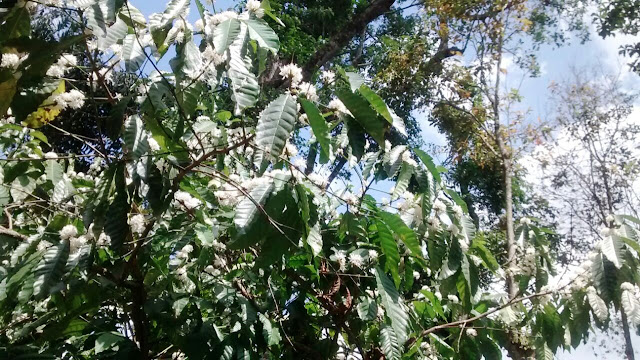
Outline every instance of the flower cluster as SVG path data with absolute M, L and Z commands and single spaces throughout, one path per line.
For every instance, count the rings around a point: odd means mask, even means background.
M 69 108 L 74 109 L 80 109 L 84 105 L 85 101 L 85 95 L 77 89 L 73 89 L 67 92 L 53 96 L 52 99 L 55 103 L 58 108 L 62 110 Z
M 299 86 L 303 78 L 302 69 L 293 63 L 289 63 L 291 64 L 284 65 L 280 67 L 280 75 L 283 79 L 291 81 L 291 87 L 296 88 Z
M 174 199 L 176 203 L 188 210 L 192 210 L 198 207 L 202 204 L 200 200 L 195 198 L 187 192 L 180 190 L 174 194 Z

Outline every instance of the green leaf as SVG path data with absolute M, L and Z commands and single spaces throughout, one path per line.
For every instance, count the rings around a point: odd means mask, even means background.
M 384 120 L 378 117 L 377 113 L 371 108 L 366 100 L 359 95 L 345 89 L 339 89 L 337 92 L 338 97 L 344 104 L 354 117 L 356 121 L 360 124 L 369 135 L 373 137 L 375 141 L 382 146 L 385 140 L 385 133 L 389 124 Z
M 435 164 L 433 161 L 432 157 L 420 149 L 415 148 L 414 151 L 415 153 L 427 168 L 437 182 L 439 183 L 441 182 L 441 178 L 440 173 Z
M 393 147 L 390 151 L 385 153 L 384 158 L 385 171 L 389 177 L 394 177 L 400 168 L 403 163 L 403 155 L 406 150 L 406 145 L 400 145 Z
M 471 247 L 483 261 L 486 267 L 493 271 L 498 271 L 499 265 L 496 259 L 491 253 L 485 246 L 483 241 L 479 240 L 473 240 Z
M 126 340 L 121 334 L 114 332 L 110 332 L 106 333 L 103 333 L 95 339 L 95 353 L 98 354 L 108 350 L 115 350 L 118 348 L 117 344 L 121 342 Z
M 62 179 L 55 183 L 54 188 L 51 199 L 55 203 L 66 203 L 73 194 L 75 190 L 70 180 L 67 176 L 63 176 Z
M 41 299 L 48 295 L 51 288 L 61 280 L 67 260 L 69 256 L 70 248 L 68 241 L 61 241 L 58 245 L 50 247 L 44 254 L 42 259 L 34 271 L 35 279 L 33 286 L 34 292 L 34 296 Z
M 285 27 L 285 24 L 277 17 L 273 14 L 272 9 L 270 5 L 269 0 L 262 0 L 261 3 L 261 8 L 263 8 L 265 12 L 265 14 L 281 26 Z
M 54 185 L 63 179 L 63 168 L 57 160 L 50 159 L 45 161 L 45 172 L 47 180 L 51 181 Z
M 467 244 L 472 244 L 471 243 L 475 236 L 476 229 L 474 224 L 470 217 L 466 214 L 463 214 L 462 218 L 458 220 L 461 227 L 461 234 L 464 238 Z
M 10 192 L 12 197 L 15 202 L 20 202 L 30 196 L 36 188 L 36 181 L 30 177 L 26 175 L 20 175 L 11 183 L 11 187 Z
M 344 73 L 347 78 L 352 92 L 354 92 L 360 88 L 364 83 L 364 78 L 359 74 L 355 72 L 346 72 Z
M 263 326 L 263 335 L 268 346 L 278 345 L 282 339 L 278 327 L 273 325 L 271 321 L 263 314 L 259 314 L 259 319 Z
M 272 181 L 266 181 L 261 183 L 251 190 L 249 197 L 244 197 L 239 203 L 236 208 L 236 211 L 234 219 L 234 223 L 240 234 L 246 233 L 247 230 L 252 223 L 258 216 L 260 211 L 258 206 L 263 206 L 274 188 L 274 185 Z
M 147 23 L 144 14 L 138 9 L 128 2 L 127 1 L 118 13 L 118 18 L 124 21 L 129 26 L 133 28 L 138 27 L 146 27 Z
M 238 36 L 241 30 L 241 23 L 236 19 L 231 18 L 222 22 L 217 26 L 215 28 L 213 36 L 213 42 L 215 50 L 220 54 L 224 53 Z
M 98 47 L 102 49 L 106 49 L 115 44 L 126 36 L 128 32 L 128 26 L 124 19 L 118 18 L 115 23 L 108 28 L 103 36 L 98 38 Z
M 373 108 L 379 114 L 391 124 L 393 123 L 393 119 L 389 110 L 383 99 L 371 89 L 367 86 L 363 84 L 358 89 L 359 93 L 366 99 Z
M 386 258 L 385 263 L 386 268 L 390 270 L 395 277 L 398 277 L 398 270 L 400 261 L 400 257 L 397 244 L 391 232 L 391 231 L 385 223 L 381 221 L 376 222 L 378 240 L 379 240 L 382 251 Z
M 422 252 L 421 248 L 420 243 L 414 231 L 406 225 L 402 219 L 398 215 L 387 212 L 381 212 L 380 215 L 383 220 L 389 227 L 403 242 L 407 247 L 413 254 L 415 256 L 422 259 Z
M 176 317 L 180 316 L 180 315 L 184 309 L 189 303 L 191 298 L 187 297 L 183 297 L 174 301 L 172 305 L 172 308 Z
M 362 172 L 362 175 L 364 179 L 368 179 L 380 155 L 380 151 L 373 153 L 366 153 L 364 156 L 364 164 Z
M 250 38 L 256 41 L 260 47 L 270 50 L 274 55 L 279 51 L 280 43 L 277 35 L 269 26 L 264 20 L 257 18 L 251 18 L 245 21 L 248 28 Z
M 295 98 L 291 94 L 287 93 L 280 96 L 269 104 L 261 114 L 256 127 L 256 142 L 259 148 L 274 157 L 278 157 L 282 152 L 286 142 L 290 136 L 296 121 L 297 113 Z
M 186 17 L 186 15 L 189 9 L 190 0 L 171 0 L 168 4 L 165 10 L 162 15 L 162 22 L 163 26 L 170 24 L 173 20 L 180 16 Z
M 137 115 L 130 115 L 125 122 L 124 139 L 124 143 L 125 147 L 133 159 L 136 160 L 145 154 L 149 149 L 147 136 L 142 119 Z
M 192 78 L 199 78 L 204 69 L 200 51 L 195 43 L 191 40 L 192 36 L 190 32 L 185 34 L 185 41 L 176 48 L 179 53 L 179 58 L 172 60 L 173 64 L 178 63 L 179 72 L 185 77 Z M 188 87 L 180 86 L 184 89 L 188 89 L 192 86 Z M 178 73 L 178 72 L 174 68 L 174 73 Z M 192 110 L 187 113 L 190 114 Z M 176 65 L 172 65 L 172 67 Z
M 403 162 L 400 172 L 395 185 L 393 195 L 392 193 L 392 198 L 397 198 L 404 194 L 408 186 L 414 170 L 413 166 L 405 162 Z
M 385 356 L 385 359 L 394 360 L 400 360 L 402 355 L 402 349 L 397 337 L 393 328 L 383 324 L 382 328 L 380 331 L 380 339 L 382 351 Z
M 0 211 L 2 210 L 1 207 L 8 204 L 11 200 L 10 194 L 8 189 L 7 188 L 4 184 L 0 184 Z
M 402 301 L 393 283 L 386 275 L 382 269 L 378 267 L 375 271 L 375 275 L 377 284 L 377 288 L 381 296 L 386 315 L 391 321 L 391 325 L 400 344 L 404 344 L 408 337 L 409 331 L 409 317 L 403 306 Z
M 128 72 L 134 72 L 140 69 L 140 67 L 145 60 L 146 56 L 143 49 L 140 44 L 135 34 L 127 34 L 123 40 L 122 57 L 125 63 L 125 67 Z
M 535 359 L 538 360 L 554 360 L 554 354 L 544 341 L 537 341 L 537 343 L 535 349 Z
M 256 75 L 253 71 L 253 62 L 249 54 L 248 44 L 249 44 L 247 27 L 242 25 L 240 34 L 238 36 L 229 47 L 229 60 L 227 73 L 231 81 L 232 99 L 235 103 L 235 114 L 239 115 L 247 108 L 254 106 L 257 101 L 260 90 Z
M 114 178 L 115 184 L 116 194 L 107 211 L 106 222 L 104 228 L 105 233 L 110 237 L 111 241 L 112 247 L 117 249 L 123 244 L 129 231 L 128 221 L 127 217 L 130 209 L 124 172 L 124 166 L 119 165 Z
M 322 251 L 323 243 L 322 236 L 321 236 L 319 224 L 316 223 L 313 227 L 310 228 L 309 233 L 306 240 L 308 244 L 311 248 L 313 255 L 316 256 L 320 255 Z
M 587 298 L 590 306 L 593 312 L 598 319 L 603 323 L 608 317 L 608 309 L 606 303 L 598 296 L 596 292 L 591 289 L 593 291 L 587 291 Z
M 18 79 L 12 76 L 4 81 L 0 81 L 0 116 L 4 116 L 7 112 L 7 111 L 10 106 L 17 89 L 16 87 Z
M 601 243 L 601 252 L 607 259 L 613 263 L 615 267 L 619 269 L 622 267 L 623 257 L 623 244 L 617 236 L 613 235 L 604 237 Z
M 329 129 L 326 121 L 314 103 L 305 99 L 301 99 L 300 101 L 303 108 L 308 117 L 310 125 L 317 140 L 320 145 L 323 155 L 328 159 L 330 155 L 330 143 L 331 141 L 329 133 Z
M 107 31 L 109 24 L 115 21 L 115 0 L 103 0 L 94 2 L 93 4 L 84 10 L 84 15 L 87 20 L 87 25 L 92 31 L 96 35 L 100 38 L 104 36 Z
M 365 321 L 370 321 L 374 320 L 377 316 L 378 310 L 376 302 L 370 298 L 365 296 L 361 296 L 358 300 L 357 309 L 358 316 Z
M 14 6 L 4 20 L 4 23 L 0 27 L 0 33 L 3 34 L 1 42 L 7 40 L 22 37 L 29 37 L 31 30 L 31 21 L 29 11 L 27 6 Z

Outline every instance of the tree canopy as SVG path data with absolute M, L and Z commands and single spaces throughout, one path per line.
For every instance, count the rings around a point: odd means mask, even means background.
M 603 225 L 599 242 L 565 277 L 557 272 L 565 256 L 548 207 L 525 182 L 517 165 L 519 139 L 504 110 L 517 95 L 500 93 L 502 53 L 515 52 L 521 65 L 535 72 L 536 62 L 530 50 L 543 42 L 563 43 L 559 20 L 570 18 L 572 29 L 580 30 L 580 9 L 550 1 L 288 1 L 248 0 L 225 12 L 201 0 L 170 0 L 163 12 L 146 15 L 127 0 L 25 1 L 2 1 L 0 20 L 0 357 L 10 359 L 121 359 L 501 359 L 504 351 L 513 359 L 553 359 L 555 353 L 576 348 L 590 336 L 590 328 L 608 329 L 616 312 L 622 314 L 626 333 L 640 325 L 640 219 L 620 213 L 615 205 L 599 208 Z M 430 107 L 430 121 L 448 135 L 452 163 L 438 163 L 423 145 L 414 111 Z M 478 60 L 469 65 L 448 61 L 470 54 Z M 477 212 L 489 209 L 491 221 L 481 221 Z M 589 92 L 571 98 L 579 105 Z

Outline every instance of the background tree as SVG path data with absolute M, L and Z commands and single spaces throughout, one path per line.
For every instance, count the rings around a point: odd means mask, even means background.
M 536 148 L 535 156 L 539 159 L 544 182 L 540 184 L 563 218 L 572 220 L 563 230 L 568 239 L 580 239 L 585 243 L 576 245 L 574 249 L 586 249 L 607 239 L 609 226 L 613 219 L 611 214 L 622 212 L 637 215 L 638 197 L 636 192 L 638 171 L 637 143 L 640 127 L 630 118 L 638 95 L 624 90 L 618 75 L 604 72 L 600 67 L 587 71 L 574 69 L 571 78 L 553 87 L 552 91 L 556 107 L 547 140 Z M 631 342 L 628 315 L 622 310 L 620 314 L 627 358 L 635 358 Z M 623 309 L 617 304 L 617 309 Z

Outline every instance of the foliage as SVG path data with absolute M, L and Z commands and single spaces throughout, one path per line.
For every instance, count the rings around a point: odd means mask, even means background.
M 277 34 L 262 17 L 266 15 L 276 23 L 279 13 L 264 2 L 249 1 L 242 12 L 203 13 L 193 30 L 186 20 L 190 0 L 171 0 L 163 13 L 149 15 L 148 21 L 129 1 L 80 1 L 60 15 L 84 25 L 76 31 L 45 41 L 32 34 L 31 19 L 43 5 L 20 0 L 1 17 L 2 41 L 0 147 L 3 159 L 0 174 L 1 239 L 0 298 L 0 352 L 3 358 L 190 358 L 333 358 L 352 355 L 362 358 L 498 358 L 514 341 L 548 358 L 559 349 L 576 347 L 588 334 L 589 323 L 606 327 L 609 308 L 623 306 L 631 319 L 638 319 L 637 282 L 638 219 L 623 216 L 616 218 L 605 242 L 579 272 L 552 286 L 548 282 L 555 273 L 549 240 L 550 230 L 526 217 L 521 219 L 516 230 L 521 258 L 502 268 L 472 224 L 464 200 L 444 183 L 440 168 L 425 151 L 390 140 L 403 121 L 374 89 L 382 86 L 359 74 L 336 66 L 317 81 L 294 64 L 279 64 L 278 86 L 263 76 L 274 54 L 291 40 Z M 55 125 L 67 112 L 87 112 L 100 119 L 109 110 L 109 132 L 98 131 L 96 140 Z M 54 129 L 83 143 L 83 152 L 54 151 L 43 129 Z M 335 171 L 321 165 L 328 162 L 344 164 L 362 180 L 335 188 Z M 122 65 L 130 81 L 120 94 L 111 93 L 107 77 L 111 68 Z M 389 202 L 378 201 L 371 193 L 386 180 L 394 185 Z M 500 291 L 506 274 L 518 280 L 519 292 L 513 297 Z M 172 72 L 158 71 L 156 62 L 169 53 Z M 495 286 L 479 282 L 479 274 L 495 273 Z M 76 46 L 85 48 L 82 62 L 67 52 Z M 307 158 L 300 157 L 293 138 L 300 138 Z M 85 174 L 75 167 L 83 157 L 90 164 Z M 86 76 L 66 78 L 68 71 L 77 71 Z

